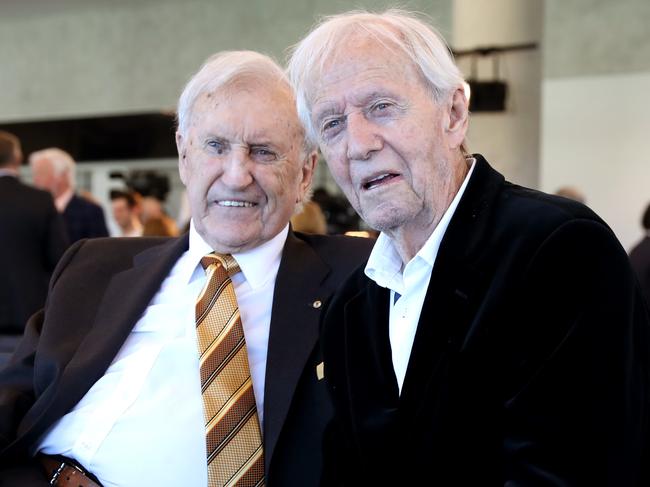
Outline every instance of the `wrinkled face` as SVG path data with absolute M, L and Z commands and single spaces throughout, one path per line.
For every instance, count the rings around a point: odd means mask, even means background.
M 271 81 L 267 84 L 255 83 L 238 84 L 201 95 L 193 106 L 191 122 L 186 137 L 176 134 L 180 160 L 179 165 L 181 178 L 187 189 L 193 221 L 197 230 L 216 252 L 231 253 L 254 248 L 276 236 L 288 222 L 298 202 L 302 201 L 311 181 L 316 155 L 304 156 L 302 148 L 302 131 L 291 94 L 288 89 Z
M 312 105 L 311 117 L 318 136 L 321 149 L 332 174 L 357 212 L 373 228 L 388 232 L 407 228 L 429 234 L 446 209 L 457 186 L 454 180 L 454 167 L 465 132 L 458 133 L 458 124 L 453 122 L 453 95 L 437 104 L 416 67 L 393 50 L 363 38 L 353 38 L 325 64 L 322 76 L 313 83 L 310 97 Z
M 128 227 L 131 223 L 132 211 L 129 207 L 126 199 L 122 198 L 116 198 L 111 201 L 112 212 L 114 219 L 118 225 L 122 228 Z

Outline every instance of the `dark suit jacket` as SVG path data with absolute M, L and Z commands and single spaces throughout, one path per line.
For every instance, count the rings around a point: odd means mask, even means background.
M 648 305 L 650 306 L 650 236 L 646 236 L 630 251 L 630 259 L 632 266 L 636 273 Z
M 0 176 L 0 267 L 2 274 L 0 281 L 0 333 L 22 334 L 29 317 L 44 305 L 50 276 L 57 262 L 67 247 L 67 240 L 61 218 L 55 208 L 50 194 L 23 184 L 17 178 L 10 176 Z
M 89 201 L 84 198 L 74 194 L 63 212 L 63 216 L 70 243 L 73 243 L 83 238 L 107 237 L 109 234 L 106 225 L 103 209 L 98 205 Z
M 85 240 L 73 245 L 62 259 L 53 276 L 46 309 L 33 317 L 12 364 L 0 376 L 0 485 L 38 486 L 26 480 L 37 468 L 26 455 L 50 425 L 71 409 L 103 374 L 172 267 L 189 243 L 186 235 L 177 239 L 155 238 Z M 317 343 L 320 308 L 312 305 L 316 301 L 326 301 L 350 271 L 368 257 L 371 241 L 341 237 L 306 236 L 289 232 L 275 286 L 267 361 L 264 421 L 265 460 L 269 486 L 318 486 L 321 470 L 321 445 L 322 433 L 331 416 L 331 407 L 323 380 L 317 380 L 315 368 L 321 360 Z
M 393 372 L 388 335 L 389 291 L 366 278 L 361 267 L 333 298 L 324 316 L 322 339 L 326 377 L 333 397 L 339 425 L 328 434 L 327 459 L 330 485 L 342 480 L 347 485 L 529 486 L 633 486 L 638 480 L 642 447 L 648 432 L 649 321 L 626 254 L 609 228 L 586 206 L 507 183 L 481 156 L 442 241 L 421 313 L 401 396 Z

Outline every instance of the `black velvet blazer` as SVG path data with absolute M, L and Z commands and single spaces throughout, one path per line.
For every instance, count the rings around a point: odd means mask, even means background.
M 322 335 L 326 379 L 335 404 L 337 423 L 328 433 L 325 485 L 546 486 L 634 486 L 639 482 L 642 452 L 648 432 L 649 321 L 643 301 L 625 253 L 609 227 L 584 205 L 510 184 L 479 155 L 477 165 L 441 243 L 420 318 L 401 396 L 392 367 L 388 331 L 389 292 L 365 277 L 361 266 L 334 297 L 323 318 Z

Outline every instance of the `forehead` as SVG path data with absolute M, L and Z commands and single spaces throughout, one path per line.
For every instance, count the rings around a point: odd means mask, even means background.
M 401 92 L 407 87 L 422 89 L 426 89 L 420 70 L 408 59 L 406 54 L 393 44 L 382 42 L 372 36 L 352 36 L 347 42 L 342 42 L 325 61 L 317 78 L 311 84 L 311 98 L 315 112 L 319 105 L 338 104 L 340 96 L 346 98 L 347 102 L 354 104 L 363 104 L 366 98 L 392 91 Z
M 261 82 L 244 81 L 230 84 L 212 91 L 206 92 L 199 96 L 193 107 L 193 115 L 189 130 L 204 131 L 219 131 L 224 136 L 232 135 L 252 137 L 271 136 L 277 134 L 282 137 L 297 137 L 301 135 L 301 129 L 292 93 L 288 87 L 276 82 L 270 81 L 267 85 Z

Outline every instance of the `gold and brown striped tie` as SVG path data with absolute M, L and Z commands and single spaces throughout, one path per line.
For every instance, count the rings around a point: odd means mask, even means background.
M 196 318 L 200 363 L 200 371 L 206 431 L 208 474 L 208 487 L 220 486 L 259 487 L 264 486 L 264 460 L 261 436 L 244 335 L 233 285 L 230 277 L 241 271 L 233 256 L 211 253 L 202 258 L 201 263 L 207 274 L 207 282 L 196 303 Z

